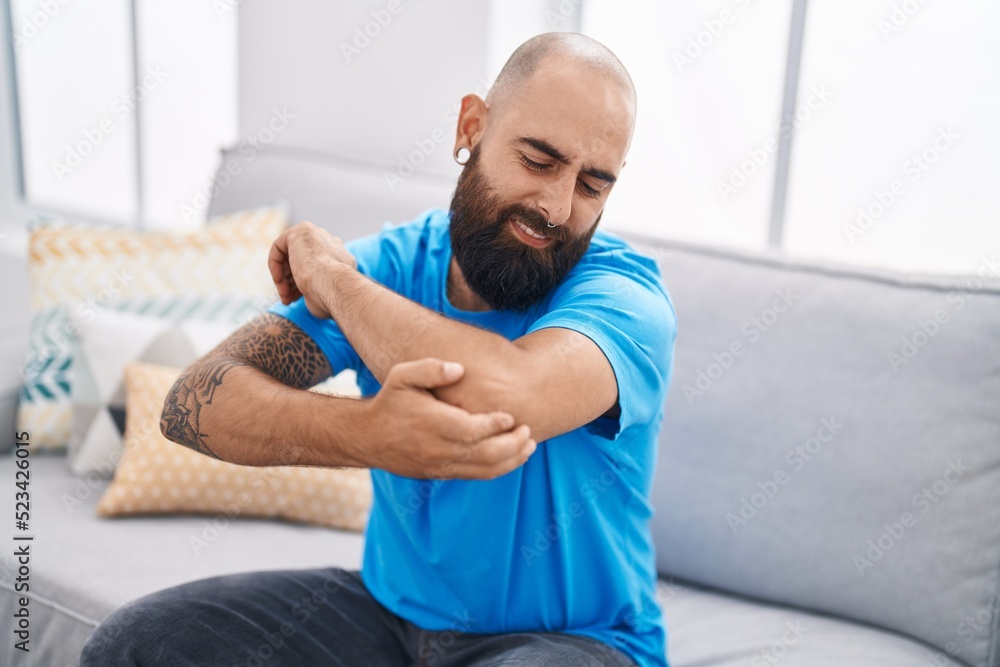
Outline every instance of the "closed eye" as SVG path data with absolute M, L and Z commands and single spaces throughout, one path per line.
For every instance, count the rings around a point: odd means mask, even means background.
M 584 181 L 580 180 L 579 182 L 581 190 L 583 191 L 585 195 L 596 198 L 600 196 L 600 191 L 592 187 Z
M 520 160 L 525 167 L 534 171 L 543 171 L 550 167 L 550 165 L 548 165 L 536 162 L 521 154 Z
M 522 154 L 521 153 L 520 158 L 521 163 L 527 168 L 533 171 L 540 172 L 550 169 L 551 165 L 539 163 Z M 583 180 L 578 180 L 579 186 L 584 195 L 593 198 L 598 198 L 602 192 L 594 188 L 588 184 Z

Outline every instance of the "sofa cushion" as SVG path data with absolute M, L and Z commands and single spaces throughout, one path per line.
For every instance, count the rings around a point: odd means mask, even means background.
M 672 667 L 698 666 L 711 667 L 950 667 L 967 664 L 951 659 L 941 651 L 916 640 L 856 622 L 842 620 L 802 609 L 763 603 L 705 588 L 661 579 L 656 593 L 666 619 L 668 642 L 667 656 Z
M 742 594 L 866 621 L 925 640 L 941 651 L 981 667 L 999 666 L 997 610 L 1000 599 L 1000 329 L 1000 261 L 985 257 L 978 275 L 961 278 L 907 276 L 786 260 L 766 255 L 698 249 L 678 242 L 649 245 L 630 239 L 657 255 L 679 316 L 674 375 L 667 403 L 653 502 L 657 510 L 653 525 L 660 572 Z
M 31 455 L 30 459 L 31 483 L 31 532 L 35 537 L 30 548 L 30 661 L 7 640 L 0 642 L 0 665 L 75 665 L 87 635 L 117 607 L 144 594 L 189 581 L 221 574 L 261 570 L 328 567 L 360 568 L 364 537 L 357 533 L 245 516 L 229 521 L 219 516 L 167 516 L 106 519 L 96 516 L 96 504 L 109 482 L 96 476 L 74 477 L 63 457 Z M 12 619 L 20 593 L 15 593 L 16 563 L 9 548 L 0 553 L 0 616 Z M 14 458 L 10 453 L 0 456 L 0 479 L 14 480 Z
M 74 665 L 88 634 L 117 607 L 145 594 L 190 581 L 223 574 L 262 570 L 327 567 L 360 568 L 364 537 L 355 533 L 246 517 L 222 524 L 209 517 L 165 516 L 107 520 L 96 517 L 96 503 L 109 482 L 95 477 L 75 478 L 60 457 L 32 456 L 32 532 L 39 539 L 31 546 L 31 664 Z M 803 611 L 762 604 L 671 581 L 661 583 L 656 597 L 665 610 L 671 667 L 710 665 L 714 667 L 821 667 L 850 664 L 859 667 L 906 667 L 951 664 L 930 659 L 936 652 L 917 642 L 889 633 Z M 15 562 L 7 550 L 0 557 L 0 616 L 11 618 L 21 594 L 14 591 Z M 17 665 L 24 660 L 11 641 L 0 643 L 0 665 Z M 0 479 L 13 479 L 14 456 L 0 455 Z M 192 535 L 205 540 L 210 546 L 195 552 L 190 545 Z

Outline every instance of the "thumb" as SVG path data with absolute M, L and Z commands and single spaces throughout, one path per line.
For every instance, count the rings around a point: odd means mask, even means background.
M 387 381 L 398 385 L 426 389 L 450 385 L 458 381 L 464 374 L 464 367 L 459 363 L 441 360 L 436 358 L 426 358 L 397 364 L 390 369 Z

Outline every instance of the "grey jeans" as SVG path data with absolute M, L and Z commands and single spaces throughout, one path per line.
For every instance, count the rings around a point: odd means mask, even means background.
M 484 667 L 488 666 L 557 667 L 635 667 L 635 662 L 617 649 L 589 637 L 560 633 L 473 634 L 462 631 L 462 619 L 457 617 L 454 630 L 427 631 L 388 611 L 370 595 L 358 572 L 326 567 L 321 569 L 265 571 L 210 577 L 153 593 L 121 606 L 90 634 L 81 653 L 81 667 L 155 666 L 268 667 L 288 666 L 329 667 Z

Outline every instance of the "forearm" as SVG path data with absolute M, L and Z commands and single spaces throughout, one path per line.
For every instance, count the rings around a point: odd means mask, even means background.
M 164 400 L 160 431 L 171 440 L 213 457 L 244 465 L 364 466 L 357 456 L 355 432 L 363 436 L 365 429 L 358 424 L 365 412 L 364 401 L 326 396 L 305 390 L 330 377 L 332 371 L 324 354 L 308 336 L 285 318 L 269 313 L 252 320 L 183 372 Z
M 498 409 L 509 410 L 517 406 L 499 404 L 505 400 L 505 389 L 518 374 L 526 353 L 509 340 L 495 333 L 445 317 L 382 286 L 349 267 L 339 265 L 331 270 L 328 295 L 324 300 L 332 316 L 372 374 L 382 383 L 393 365 L 426 357 L 435 357 L 461 363 L 467 371 L 461 382 L 435 391 L 439 396 L 450 403 L 475 411 Z
M 246 363 L 227 356 L 211 355 L 194 364 L 181 375 L 165 400 L 160 429 L 168 439 L 212 457 L 238 464 L 256 466 L 301 465 L 332 467 L 365 467 L 355 451 L 356 439 L 352 437 L 365 407 L 358 399 L 334 397 L 287 386 Z

